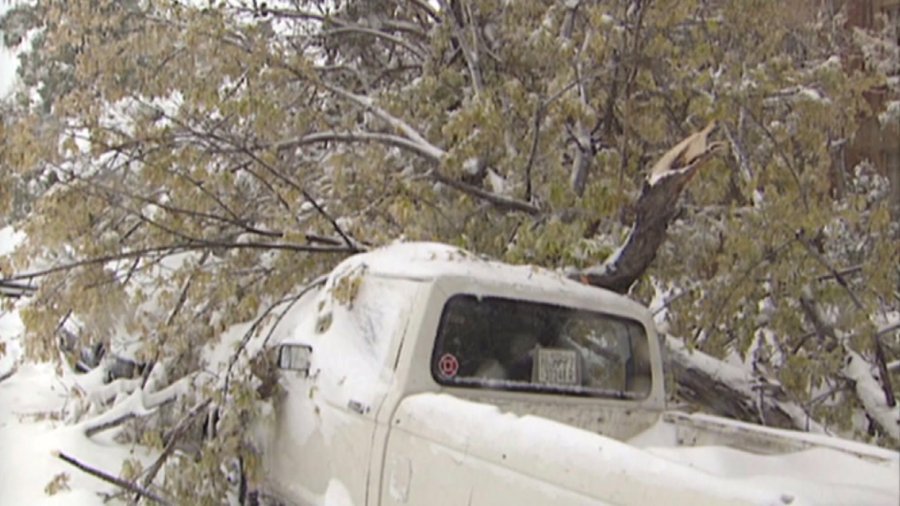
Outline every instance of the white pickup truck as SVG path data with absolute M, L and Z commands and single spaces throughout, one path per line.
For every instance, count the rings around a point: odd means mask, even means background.
M 710 416 L 666 411 L 662 351 L 649 311 L 625 297 L 574 282 L 544 269 L 491 262 L 451 246 L 410 242 L 351 257 L 305 295 L 285 317 L 274 336 L 280 388 L 262 444 L 266 493 L 287 504 L 377 506 L 410 505 L 437 506 L 557 505 L 882 504 L 900 505 L 900 459 L 896 452 L 830 437 L 766 428 Z

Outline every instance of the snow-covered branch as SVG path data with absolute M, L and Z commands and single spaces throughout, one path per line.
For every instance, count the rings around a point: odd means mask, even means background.
M 900 403 L 890 407 L 885 403 L 882 385 L 876 378 L 877 368 L 864 359 L 861 355 L 848 348 L 844 348 L 847 356 L 844 375 L 853 382 L 856 395 L 865 410 L 867 416 L 882 430 L 896 441 L 900 441 Z M 887 377 L 883 381 L 890 381 Z
M 134 391 L 125 399 L 117 403 L 113 407 L 102 414 L 80 424 L 85 433 L 88 437 L 108 429 L 116 427 L 133 418 L 151 415 L 162 405 L 170 403 L 187 391 L 191 377 L 185 377 L 158 391 L 148 392 L 142 389 Z
M 103 264 L 119 260 L 130 259 L 158 254 L 168 256 L 191 251 L 205 250 L 211 248 L 236 249 L 252 249 L 281 250 L 311 253 L 334 253 L 343 254 L 357 252 L 356 249 L 343 245 L 339 246 L 283 243 L 240 242 L 209 240 L 199 240 L 142 248 L 70 262 L 44 269 L 17 274 L 0 281 L 4 282 L 33 279 L 68 270 L 91 265 Z
M 355 103 L 366 110 L 370 112 L 383 121 L 392 128 L 403 134 L 406 138 L 419 146 L 418 150 L 433 160 L 440 160 L 446 156 L 446 152 L 428 141 L 414 128 L 410 124 L 391 114 L 382 108 L 376 105 L 374 100 L 369 97 L 364 96 L 353 93 L 339 86 L 326 82 L 320 84 L 326 89 L 338 95 Z
M 433 162 L 439 162 L 445 155 L 444 151 L 438 150 L 402 136 L 378 132 L 355 131 L 347 132 L 325 131 L 306 135 L 298 138 L 288 139 L 276 143 L 272 146 L 279 151 L 286 151 L 306 145 L 329 142 L 355 143 L 360 142 L 375 142 L 404 149 L 422 156 Z
M 766 378 L 745 368 L 730 364 L 697 350 L 690 350 L 681 339 L 667 335 L 666 342 L 669 353 L 670 364 L 673 368 L 678 386 L 678 396 L 712 410 L 717 414 L 777 427 L 792 428 L 819 433 L 826 433 L 825 428 L 815 421 L 801 405 L 789 399 L 783 387 L 775 379 Z

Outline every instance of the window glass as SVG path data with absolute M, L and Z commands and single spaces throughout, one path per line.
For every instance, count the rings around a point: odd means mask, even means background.
M 457 295 L 448 300 L 443 310 L 432 360 L 432 374 L 439 383 L 456 386 L 546 392 L 620 398 L 643 398 L 649 394 L 651 381 L 647 337 L 643 326 L 635 321 L 594 312 L 541 303 L 495 297 L 478 297 L 471 295 Z

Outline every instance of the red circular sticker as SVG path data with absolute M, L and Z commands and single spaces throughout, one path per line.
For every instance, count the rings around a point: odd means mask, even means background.
M 451 378 L 455 377 L 457 375 L 459 368 L 459 363 L 457 358 L 453 355 L 449 353 L 445 353 L 439 360 L 438 364 L 438 368 L 441 374 L 446 377 Z

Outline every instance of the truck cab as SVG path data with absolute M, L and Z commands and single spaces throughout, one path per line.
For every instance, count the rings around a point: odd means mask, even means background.
M 675 445 L 679 431 L 665 430 L 665 399 L 662 349 L 648 310 L 625 297 L 569 280 L 561 274 L 530 266 L 513 266 L 481 258 L 453 246 L 407 242 L 349 258 L 301 298 L 281 322 L 274 337 L 281 389 L 262 446 L 266 490 L 286 503 L 308 505 L 351 505 L 640 504 L 660 500 L 667 504 L 800 504 L 779 489 L 743 488 L 650 453 L 628 442 L 660 439 L 647 434 L 668 434 Z M 897 464 L 889 458 L 879 471 L 891 472 Z

